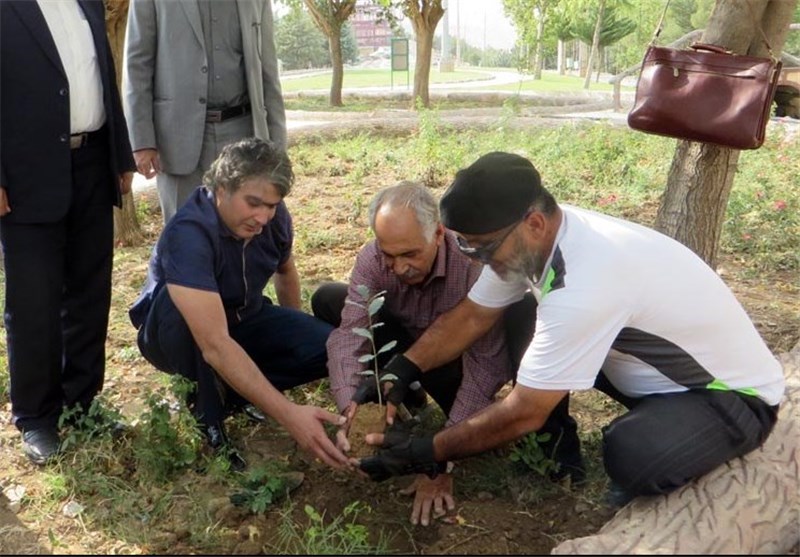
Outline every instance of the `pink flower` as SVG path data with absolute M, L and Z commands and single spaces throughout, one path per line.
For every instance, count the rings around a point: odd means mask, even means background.
M 766 196 L 765 195 L 764 191 L 757 191 L 755 195 L 757 199 L 762 199 Z
M 775 202 L 774 201 L 773 208 L 775 211 L 780 211 L 785 210 L 787 206 L 786 202 L 782 200 L 779 200 Z

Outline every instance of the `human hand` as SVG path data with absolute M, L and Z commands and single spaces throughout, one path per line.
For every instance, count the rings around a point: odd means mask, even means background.
M 445 462 L 437 463 L 434 456 L 433 436 L 413 437 L 410 433 L 410 429 L 402 424 L 395 424 L 387 429 L 386 434 L 367 434 L 367 443 L 371 445 L 379 445 L 381 449 L 377 455 L 364 458 L 360 460 L 359 465 L 360 470 L 366 473 L 374 481 L 383 481 L 392 476 L 406 475 L 413 473 L 423 473 L 433 479 L 447 468 Z
M 356 402 L 352 401 L 342 414 L 345 417 L 346 421 L 339 429 L 336 434 L 336 447 L 342 452 L 346 453 L 350 452 L 351 446 L 348 439 L 350 427 L 357 412 L 358 406 Z
M 157 149 L 142 149 L 133 152 L 134 158 L 138 172 L 148 179 L 152 178 L 161 172 L 160 159 Z
M 330 466 L 336 468 L 340 468 L 351 465 L 349 459 L 329 438 L 323 426 L 324 421 L 341 427 L 347 422 L 345 417 L 314 406 L 293 404 L 284 419 L 279 420 L 297 442 L 301 448 L 318 458 Z
M 404 495 L 415 495 L 410 522 L 415 525 L 420 524 L 424 526 L 429 525 L 431 517 L 440 518 L 455 508 L 453 494 L 453 476 L 443 472 L 432 479 L 423 474 L 418 474 L 411 485 L 399 492 Z
M 421 369 L 409 359 L 402 354 L 395 354 L 381 371 L 380 376 L 380 381 L 385 393 L 385 397 L 387 401 L 387 424 L 393 424 L 397 409 L 404 401 L 408 392 L 410 384 L 418 380 L 421 374 Z M 387 383 L 391 385 L 387 391 Z
M 378 394 L 376 381 L 373 375 L 363 377 L 351 399 L 354 403 L 358 405 L 370 402 L 377 403 L 378 401 Z
M 132 185 L 133 176 L 133 172 L 126 172 L 121 174 L 119 178 L 120 182 L 119 184 L 120 192 L 123 195 L 130 193 Z
M 0 187 L 0 216 L 3 216 L 9 213 L 11 210 L 6 191 L 3 187 Z

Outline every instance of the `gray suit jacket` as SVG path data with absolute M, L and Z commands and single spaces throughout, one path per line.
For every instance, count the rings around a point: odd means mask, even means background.
M 208 75 L 202 70 L 208 66 L 199 10 L 196 0 L 131 0 L 128 16 L 123 74 L 124 105 L 133 151 L 152 147 L 158 150 L 163 171 L 172 174 L 187 174 L 194 171 L 199 161 L 205 121 Z M 282 148 L 286 147 L 285 113 L 279 78 L 273 34 L 273 14 L 270 0 L 236 0 L 241 28 L 248 90 L 252 111 L 254 135 L 262 139 L 270 139 Z

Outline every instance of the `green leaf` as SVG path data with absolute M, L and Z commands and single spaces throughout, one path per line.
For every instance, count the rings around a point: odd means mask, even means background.
M 385 300 L 383 297 L 379 297 L 372 300 L 369 305 L 368 310 L 369 315 L 372 316 L 376 314 L 380 310 L 383 305 Z
M 375 372 L 372 370 L 364 370 L 356 373 L 359 375 L 366 376 L 371 376 L 375 375 Z
M 371 340 L 373 339 L 373 335 L 371 331 L 365 328 L 358 327 L 354 327 L 353 329 L 352 327 L 352 332 L 357 335 Z
M 357 292 L 361 297 L 364 301 L 368 300 L 370 296 L 370 292 L 369 288 L 365 285 L 357 285 L 355 288 Z
M 392 381 L 392 382 L 396 381 L 400 378 L 394 374 L 390 373 L 382 374 L 380 378 L 381 382 L 388 381 Z
M 361 363 L 365 363 L 370 361 L 374 359 L 376 357 L 372 354 L 366 354 L 361 356 L 360 356 L 357 361 Z
M 377 353 L 380 354 L 388 351 L 392 349 L 397 345 L 397 340 L 393 340 L 385 344 L 379 349 Z

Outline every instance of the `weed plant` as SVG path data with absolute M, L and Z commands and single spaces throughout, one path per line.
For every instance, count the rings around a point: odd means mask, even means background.
M 304 505 L 305 523 L 296 522 L 293 518 L 294 507 L 290 506 L 283 512 L 278 535 L 277 552 L 286 554 L 307 555 L 353 555 L 388 554 L 391 539 L 382 529 L 373 536 L 367 527 L 357 521 L 362 514 L 369 514 L 370 508 L 362 502 L 356 501 L 346 506 L 339 516 L 328 517 L 326 511 L 320 512 L 311 505 Z
M 548 442 L 551 437 L 551 433 L 542 433 L 532 432 L 527 434 L 514 444 L 510 453 L 509 458 L 512 462 L 520 464 L 541 476 L 545 477 L 554 472 L 558 471 L 559 466 L 543 449 L 542 444 Z
M 262 514 L 276 502 L 287 494 L 288 487 L 286 481 L 285 468 L 274 461 L 270 463 L 253 468 L 239 478 L 240 489 L 231 495 L 231 502 L 239 506 L 244 506 L 254 514 Z

